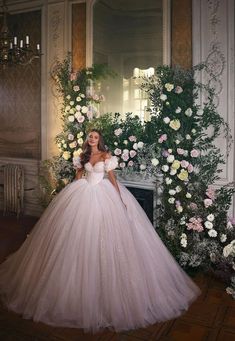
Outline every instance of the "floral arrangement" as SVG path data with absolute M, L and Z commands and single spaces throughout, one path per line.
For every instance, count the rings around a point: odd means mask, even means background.
M 156 152 L 162 151 L 155 162 L 163 176 L 161 204 L 159 208 L 160 212 L 158 216 L 158 231 L 164 241 L 183 267 L 188 270 L 199 269 L 212 269 L 216 273 L 227 280 L 233 278 L 232 285 L 227 291 L 235 296 L 234 278 L 235 262 L 234 264 L 235 220 L 227 218 L 227 212 L 231 204 L 234 188 L 233 183 L 219 188 L 215 187 L 215 181 L 219 179 L 220 170 L 219 165 L 225 162 L 220 151 L 214 144 L 214 139 L 223 133 L 226 139 L 231 142 L 230 130 L 217 111 L 213 101 L 214 97 L 213 89 L 195 82 L 195 73 L 197 69 L 188 72 L 178 69 L 172 69 L 168 67 L 158 67 L 156 75 L 147 80 L 142 87 L 148 93 L 152 103 L 150 129 L 155 131 L 156 145 Z M 197 104 L 198 94 L 202 90 L 207 99 L 202 108 Z M 212 133 L 208 136 L 209 127 Z
M 94 91 L 93 81 L 110 73 L 102 65 L 82 70 L 75 74 L 71 72 L 70 60 L 66 59 L 63 63 L 58 64 L 54 77 L 63 100 L 62 114 L 63 130 L 55 139 L 59 149 L 59 155 L 50 161 L 50 166 L 53 170 L 54 177 L 57 181 L 57 186 L 54 193 L 58 191 L 68 182 L 74 180 L 74 165 L 77 157 L 81 152 L 84 136 L 91 127 L 101 130 L 110 151 L 118 157 L 120 172 L 128 173 L 138 172 L 144 176 L 154 176 L 160 173 L 162 177 L 162 190 L 161 203 L 157 208 L 157 230 L 164 242 L 183 268 L 189 271 L 203 269 L 211 270 L 230 284 L 227 289 L 228 293 L 235 297 L 235 265 L 234 261 L 235 249 L 235 220 L 227 217 L 234 191 L 233 183 L 219 188 L 215 185 L 215 181 L 219 179 L 220 170 L 219 165 L 225 162 L 219 149 L 214 144 L 215 140 L 222 132 L 229 142 L 231 138 L 229 128 L 218 113 L 214 104 L 214 91 L 209 87 L 195 82 L 195 73 L 201 71 L 197 68 L 187 72 L 181 69 L 174 69 L 165 66 L 156 68 L 156 75 L 144 80 L 142 87 L 148 93 L 151 103 L 150 112 L 151 120 L 145 123 L 141 122 L 138 116 L 128 113 L 124 120 L 120 114 L 100 114 L 98 108 L 99 102 L 105 100 L 103 96 Z M 205 101 L 202 108 L 196 103 L 200 90 L 204 93 Z M 207 129 L 211 131 L 210 136 Z

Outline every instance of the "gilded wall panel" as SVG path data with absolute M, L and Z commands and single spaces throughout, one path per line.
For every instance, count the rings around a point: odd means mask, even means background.
M 35 60 L 32 64 L 25 66 L 20 66 L 4 67 L 0 66 L 0 152 L 0 156 L 29 158 L 36 159 L 40 159 L 41 153 L 41 83 L 41 69 L 39 60 Z M 26 34 L 30 34 L 30 43 L 34 48 L 41 39 L 41 11 L 30 12 L 10 16 L 9 25 L 12 32 L 20 39 L 24 38 Z
M 74 70 L 78 70 L 84 68 L 86 65 L 86 3 L 80 3 L 76 4 L 72 4 L 72 48 L 73 66 Z
M 172 0 L 172 10 L 171 25 L 172 29 L 171 30 L 171 49 L 172 57 L 171 59 L 172 65 L 178 65 L 185 68 L 190 68 L 192 65 L 192 0 Z

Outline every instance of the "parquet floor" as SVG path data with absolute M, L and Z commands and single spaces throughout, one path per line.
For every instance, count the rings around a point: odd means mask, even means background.
M 89 334 L 84 334 L 82 330 L 78 329 L 62 328 L 56 328 L 45 325 L 41 323 L 36 323 L 30 320 L 25 320 L 15 313 L 9 312 L 2 306 L 0 306 L 0 341 L 105 341 L 153 341 L 157 340 L 168 341 L 235 341 L 235 301 L 225 293 L 225 285 L 221 282 L 209 275 L 198 274 L 194 279 L 202 290 L 202 294 L 198 300 L 191 306 L 187 313 L 177 319 L 169 321 L 164 323 L 152 325 L 147 328 L 119 333 L 108 331 L 93 335 Z M 13 217 L 2 217 L 0 214 L 0 262 L 4 259 L 6 255 L 12 252 L 18 248 L 35 222 L 35 218 L 26 217 L 22 218 L 18 221 Z

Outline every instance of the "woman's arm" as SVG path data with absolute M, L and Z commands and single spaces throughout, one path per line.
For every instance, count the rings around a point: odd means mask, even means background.
M 75 179 L 78 180 L 82 178 L 83 172 L 84 169 L 82 168 L 78 168 L 76 171 Z
M 116 179 L 115 175 L 113 171 L 114 170 L 110 170 L 109 172 L 108 170 L 108 176 L 109 180 L 116 189 L 120 195 L 120 192 Z

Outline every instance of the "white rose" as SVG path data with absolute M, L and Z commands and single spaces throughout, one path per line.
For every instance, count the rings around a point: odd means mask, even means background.
M 155 158 L 154 157 L 151 161 L 151 162 L 153 166 L 157 166 L 159 164 L 159 160 Z
M 193 109 L 190 108 L 186 109 L 185 114 L 186 116 L 191 117 L 192 115 L 192 110 Z
M 226 234 L 221 234 L 220 239 L 220 240 L 223 244 L 227 239 L 227 238 Z
M 68 112 L 71 108 L 68 104 L 65 108 L 65 111 Z
M 212 229 L 213 227 L 213 226 L 212 222 L 208 221 L 207 220 L 204 224 L 207 229 Z
M 186 198 L 191 198 L 192 196 L 188 191 L 186 194 Z
M 162 95 L 161 93 L 160 98 L 162 101 L 166 101 L 167 97 L 167 95 L 163 94 Z
M 81 146 L 82 145 L 84 141 L 82 140 L 84 139 L 80 138 L 79 137 L 78 142 Z
M 170 185 L 172 183 L 172 179 L 171 179 L 168 177 L 166 177 L 165 181 L 167 185 Z
M 175 113 L 179 113 L 183 110 L 179 107 L 177 107 L 175 111 Z
M 129 141 L 125 140 L 124 139 L 123 144 L 127 145 L 129 143 L 127 142 Z
M 75 113 L 75 109 L 73 108 L 72 107 L 69 111 L 70 114 L 74 114 Z
M 76 120 L 77 119 L 81 116 L 81 112 L 77 111 L 74 116 L 75 116 Z
M 164 123 L 169 124 L 170 120 L 170 118 L 168 117 L 166 117 L 163 119 Z
M 71 149 L 75 148 L 77 145 L 77 143 L 78 142 L 74 141 L 70 143 L 69 146 Z
M 176 188 L 175 188 L 177 193 L 179 193 L 182 189 L 182 187 L 180 186 L 176 186 Z
M 163 170 L 161 171 L 167 172 L 169 170 L 169 166 L 167 165 L 163 165 L 161 169 Z
M 169 190 L 168 193 L 172 196 L 174 196 L 176 193 L 177 192 L 173 189 Z
M 145 170 L 146 169 L 146 165 L 142 164 L 140 166 L 140 170 Z
M 88 111 L 88 107 L 84 106 L 83 106 L 81 110 L 83 114 L 84 113 L 87 113 Z
M 139 141 L 137 145 L 138 147 L 138 148 L 142 149 L 144 145 L 144 144 L 141 140 L 140 143 Z
M 136 143 L 133 144 L 133 149 L 137 150 L 138 148 L 138 144 Z
M 172 149 L 170 147 L 167 151 L 170 153 L 172 153 Z
M 169 92 L 173 90 L 174 86 L 174 85 L 170 83 L 166 83 L 165 86 L 166 90 Z
M 212 222 L 214 219 L 214 215 L 212 214 L 210 214 L 207 216 L 207 220 Z
M 77 102 L 80 102 L 82 99 L 79 95 L 76 99 Z
M 180 140 L 177 139 L 175 142 L 176 144 L 180 144 Z
M 170 175 L 175 175 L 177 172 L 177 170 L 175 169 L 171 169 L 170 171 Z
M 213 238 L 215 238 L 217 235 L 217 231 L 213 229 L 211 229 L 208 231 L 208 235 Z
M 71 154 L 69 151 L 65 151 L 64 153 L 63 151 L 62 157 L 66 160 L 68 160 L 70 158 Z
M 69 123 L 70 122 L 74 122 L 75 118 L 74 115 L 69 115 L 68 118 Z
M 177 205 L 177 209 L 176 207 L 178 213 L 181 213 L 183 210 L 183 208 L 180 204 L 178 207 Z
M 172 163 L 174 160 L 175 159 L 174 155 L 169 155 L 167 158 L 167 162 Z
M 180 242 L 182 247 L 185 247 L 183 248 L 187 247 L 187 239 L 183 238 L 182 238 Z
M 74 101 L 70 101 L 70 103 L 69 103 L 72 107 L 74 105 Z
M 70 97 L 72 96 L 68 95 L 65 97 L 69 100 L 72 98 Z
M 170 197 L 168 200 L 169 203 L 172 204 L 175 202 L 175 198 L 174 197 Z
M 186 140 L 190 140 L 191 138 L 191 137 L 188 133 L 186 136 Z

